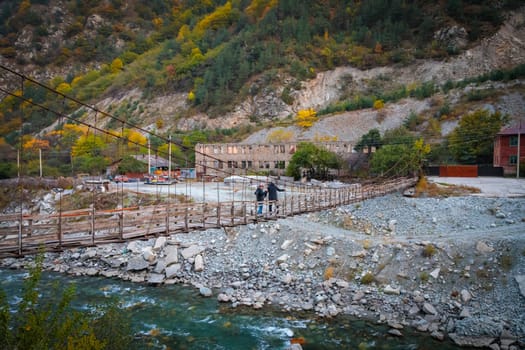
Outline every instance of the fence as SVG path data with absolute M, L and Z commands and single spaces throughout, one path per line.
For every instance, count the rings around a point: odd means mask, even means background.
M 326 188 L 313 188 L 288 196 L 276 203 L 265 202 L 266 208 L 270 203 L 279 209 L 271 213 L 267 211 L 261 216 L 257 216 L 257 202 L 249 201 L 209 202 L 171 205 L 167 204 L 152 206 L 126 208 L 111 210 L 97 210 L 93 209 L 62 212 L 52 215 L 26 215 L 20 214 L 0 215 L 0 257 L 19 256 L 35 253 L 41 249 L 48 251 L 59 251 L 65 248 L 88 246 L 113 242 L 122 242 L 134 239 L 145 239 L 179 232 L 240 225 L 321 210 L 357 202 L 407 188 L 415 184 L 416 178 L 403 178 L 376 184 L 361 185 L 355 184 L 336 189 Z

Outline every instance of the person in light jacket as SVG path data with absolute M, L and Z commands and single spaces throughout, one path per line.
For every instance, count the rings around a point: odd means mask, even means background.
M 257 203 L 257 215 L 262 215 L 263 205 L 264 200 L 267 194 L 267 191 L 264 190 L 264 184 L 260 184 L 256 190 L 254 194 L 255 194 Z
M 271 213 L 273 208 L 272 207 L 273 203 L 275 203 L 276 211 L 277 214 L 278 212 L 278 203 L 277 205 L 278 200 L 278 196 L 277 192 L 281 192 L 285 191 L 285 190 L 278 187 L 272 182 L 271 181 L 268 185 L 267 189 L 269 202 L 269 212 Z

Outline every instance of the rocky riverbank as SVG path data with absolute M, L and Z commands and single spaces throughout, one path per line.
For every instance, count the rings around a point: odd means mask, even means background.
M 308 312 L 323 317 L 349 315 L 389 324 L 389 336 L 403 336 L 403 328 L 411 327 L 439 339 L 451 338 L 456 344 L 497 349 L 519 349 L 525 346 L 525 200 L 521 198 L 485 198 L 472 196 L 444 198 L 406 198 L 397 193 L 328 211 L 257 223 L 235 228 L 215 229 L 133 242 L 70 250 L 46 254 L 45 269 L 75 275 L 97 275 L 157 285 L 179 283 L 191 285 L 198 289 L 203 297 L 213 297 L 234 307 L 250 307 L 256 309 L 271 305 L 290 312 Z M 0 262 L 3 267 L 22 268 L 33 262 L 32 256 L 21 259 L 5 259 Z

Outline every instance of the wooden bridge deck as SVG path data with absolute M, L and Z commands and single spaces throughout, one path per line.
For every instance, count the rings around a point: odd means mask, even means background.
M 261 216 L 256 215 L 257 202 L 251 201 L 239 201 L 169 205 L 161 205 L 110 210 L 83 210 L 69 211 L 47 216 L 39 215 L 24 215 L 20 214 L 0 215 L 0 258 L 21 256 L 35 253 L 41 250 L 50 251 L 59 251 L 66 248 L 90 246 L 113 242 L 122 242 L 135 239 L 143 239 L 180 232 L 241 225 L 264 220 L 268 220 L 317 211 L 357 202 L 407 188 L 415 184 L 416 178 L 400 179 L 373 185 L 351 185 L 336 189 L 321 189 L 304 193 L 290 195 L 279 201 L 279 214 L 270 215 L 267 211 Z

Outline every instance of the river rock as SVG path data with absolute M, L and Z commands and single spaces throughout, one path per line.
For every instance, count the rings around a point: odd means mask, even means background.
M 148 268 L 149 266 L 149 262 L 145 260 L 142 256 L 136 256 L 138 257 L 133 257 L 130 259 L 128 261 L 126 270 L 129 271 L 140 271 Z
M 282 243 L 281 248 L 283 250 L 289 249 L 288 248 L 293 242 L 293 240 L 286 240 Z
M 518 284 L 520 292 L 523 297 L 525 297 L 525 275 L 516 275 L 514 278 Z
M 434 306 L 429 303 L 425 302 L 422 309 L 424 313 L 431 315 L 437 315 L 437 311 L 434 307 Z
M 165 269 L 165 274 L 168 279 L 173 277 L 178 273 L 181 268 L 181 264 L 176 263 L 178 264 L 173 264 L 169 266 Z
M 218 294 L 217 299 L 220 302 L 229 302 L 231 301 L 231 297 L 227 294 L 223 293 L 219 293 L 221 294 Z
M 207 287 L 203 286 L 199 288 L 199 292 L 202 296 L 206 297 L 210 297 L 213 294 L 211 289 Z
M 205 247 L 198 245 L 193 245 L 189 247 L 182 250 L 181 253 L 184 259 L 188 260 L 188 259 L 193 257 L 199 254 L 205 250 Z
M 167 241 L 166 237 L 162 236 L 160 237 L 158 237 L 155 241 L 153 248 L 154 251 L 160 251 L 166 245 L 166 241 Z
M 164 250 L 166 267 L 167 266 L 171 266 L 170 265 L 178 262 L 178 249 L 176 246 L 172 245 L 168 245 Z
M 489 253 L 494 251 L 494 248 L 493 248 L 489 246 L 484 242 L 482 241 L 478 241 L 476 245 L 476 250 L 481 253 L 486 254 L 484 253 Z
M 153 247 L 149 246 L 144 248 L 142 253 L 144 260 L 148 261 L 150 263 L 154 263 L 156 260 L 157 256 L 155 252 L 153 251 Z
M 389 285 L 388 285 L 384 288 L 384 292 L 385 294 L 394 295 L 399 295 L 400 293 L 400 288 L 395 288 Z
M 461 299 L 464 303 L 468 303 L 472 298 L 472 296 L 470 292 L 468 290 L 464 289 L 460 291 Z
M 165 277 L 164 274 L 155 273 L 151 273 L 148 278 L 148 283 L 151 284 L 161 284 L 164 280 Z
M 489 337 L 484 336 L 484 337 L 462 336 L 455 333 L 450 333 L 449 336 L 457 345 L 462 346 L 469 346 L 482 348 L 485 347 L 489 347 L 489 346 L 493 341 L 494 343 L 495 338 Z
M 204 261 L 202 255 L 201 256 L 200 254 L 195 257 L 194 266 L 194 271 L 196 272 L 200 272 L 204 270 Z

